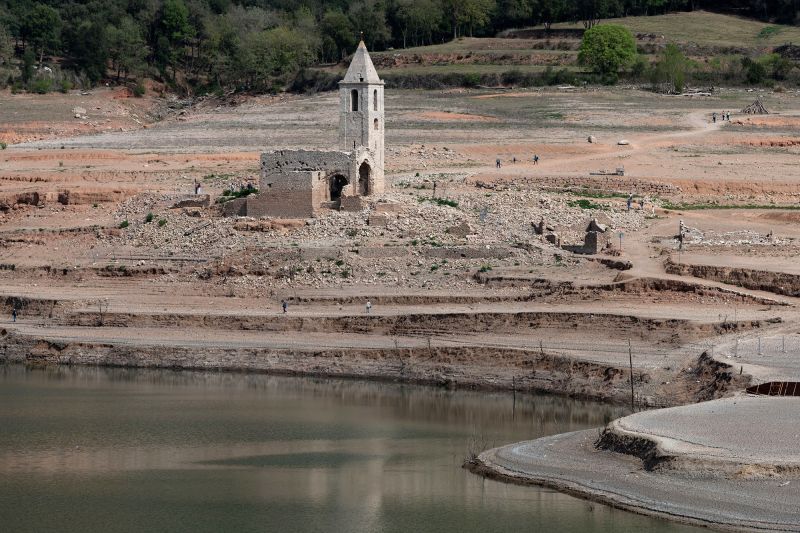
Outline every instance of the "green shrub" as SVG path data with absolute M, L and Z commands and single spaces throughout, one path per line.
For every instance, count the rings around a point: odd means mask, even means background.
M 38 94 L 45 94 L 49 93 L 52 89 L 52 80 L 48 78 L 39 78 L 29 83 L 29 91 Z
M 129 224 L 128 220 L 124 220 L 118 225 L 119 229 L 124 229 L 128 227 L 129 225 Z
M 459 206 L 459 203 L 456 201 L 444 198 L 421 197 L 417 197 L 419 202 L 429 202 L 434 203 L 440 206 L 446 206 L 456 208 Z
M 0 142 L 0 148 L 1 150 L 5 150 L 7 148 L 7 144 L 4 142 Z
M 161 227 L 165 226 L 167 224 L 167 220 L 162 218 L 158 222 L 158 226 Z
M 742 60 L 742 66 L 745 70 L 745 76 L 748 83 L 756 85 L 764 82 L 767 77 L 767 69 L 762 63 L 755 61 L 745 56 Z
M 463 86 L 469 88 L 476 87 L 481 84 L 481 78 L 480 74 L 476 73 L 466 73 L 463 77 Z
M 762 28 L 758 35 L 758 38 L 765 39 L 773 36 L 778 34 L 782 29 L 780 26 L 766 26 Z
M 146 93 L 146 89 L 143 83 L 139 82 L 135 86 L 132 91 L 134 96 L 135 97 L 139 98 L 143 97 Z
M 587 199 L 580 199 L 576 200 L 567 201 L 567 205 L 571 207 L 578 207 L 585 210 L 594 209 L 603 209 L 603 205 L 592 202 Z
M 72 88 L 72 83 L 68 80 L 65 79 L 60 82 L 59 89 L 60 92 L 65 94 L 69 92 Z
M 146 215 L 145 219 L 145 223 L 149 223 L 153 221 L 154 216 L 152 212 L 150 212 Z
M 241 198 L 246 197 L 252 194 L 258 194 L 258 188 L 252 188 L 254 189 L 230 190 L 224 190 L 222 194 L 223 197 L 227 197 L 230 199 Z

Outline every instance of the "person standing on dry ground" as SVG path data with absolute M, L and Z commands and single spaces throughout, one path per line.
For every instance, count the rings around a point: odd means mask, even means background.
M 368 300 L 366 303 L 366 314 L 370 314 L 372 306 L 371 301 Z
M 501 162 L 500 158 L 497 158 L 496 161 L 496 168 L 500 169 L 501 167 Z
M 629 212 L 631 210 L 633 201 L 633 193 L 630 193 L 627 199 L 627 211 Z
M 284 299 L 282 299 L 281 304 L 282 310 L 285 315 L 287 312 L 288 304 L 286 300 Z
M 12 310 L 12 321 L 15 322 L 16 322 L 17 316 L 17 311 L 16 307 L 13 307 Z
M 712 123 L 716 123 L 716 119 L 717 115 L 716 112 L 713 112 L 712 115 Z
M 534 155 L 533 159 L 534 165 L 538 165 L 539 157 L 538 155 Z

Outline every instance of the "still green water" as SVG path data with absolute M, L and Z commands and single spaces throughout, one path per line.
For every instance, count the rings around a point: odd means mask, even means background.
M 624 512 L 543 489 L 509 485 L 482 479 L 460 468 L 470 448 L 491 446 L 562 432 L 600 426 L 622 413 L 615 407 L 554 397 L 446 391 L 434 388 L 355 381 L 231 374 L 87 368 L 31 370 L 16 366 L 0 366 L 0 531 L 116 532 L 120 531 L 175 532 L 351 532 L 690 531 L 685 527 Z

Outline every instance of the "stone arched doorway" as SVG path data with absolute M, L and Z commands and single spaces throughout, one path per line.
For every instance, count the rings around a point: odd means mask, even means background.
M 342 192 L 345 186 L 349 184 L 347 177 L 341 174 L 337 174 L 330 176 L 329 181 L 330 200 L 334 202 L 341 200 Z
M 358 194 L 362 196 L 370 195 L 370 180 L 372 171 L 369 163 L 365 161 L 361 164 L 359 168 L 358 189 Z

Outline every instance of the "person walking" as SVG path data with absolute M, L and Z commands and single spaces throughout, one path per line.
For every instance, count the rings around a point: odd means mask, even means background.
M 287 313 L 288 303 L 285 299 L 282 299 L 281 304 L 282 310 L 285 315 Z
M 371 301 L 368 300 L 366 303 L 366 314 L 370 314 L 372 306 Z
M 628 212 L 631 211 L 633 200 L 633 193 L 630 193 L 627 199 L 627 210 Z
M 16 322 L 17 318 L 17 310 L 15 306 L 13 309 L 12 307 L 12 321 L 15 322 Z
M 534 155 L 533 159 L 534 165 L 538 165 L 539 157 L 538 155 Z
M 500 158 L 497 158 L 496 161 L 496 168 L 499 169 L 501 168 L 501 162 Z

